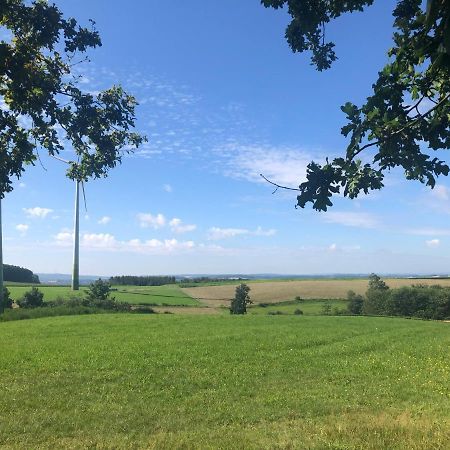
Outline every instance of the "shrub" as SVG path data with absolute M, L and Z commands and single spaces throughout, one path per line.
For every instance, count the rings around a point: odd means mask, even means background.
M 143 306 L 139 306 L 132 309 L 132 312 L 138 314 L 154 314 L 156 313 L 155 310 L 149 307 Z
M 243 283 L 236 287 L 235 296 L 231 303 L 230 312 L 232 314 L 246 314 L 247 310 L 247 304 L 251 304 L 252 302 L 249 295 L 250 287 Z
M 111 286 L 110 283 L 101 279 L 98 279 L 90 284 L 86 293 L 87 298 L 90 300 L 105 300 L 109 299 L 110 294 L 111 290 Z
M 13 300 L 11 299 L 9 290 L 5 287 L 3 287 L 3 308 L 1 304 L 0 306 L 0 312 L 4 310 L 5 309 L 11 309 L 13 305 Z
M 348 304 L 347 308 L 349 313 L 353 314 L 358 315 L 362 314 L 363 310 L 364 300 L 363 296 L 360 295 L 355 293 L 355 292 L 350 290 L 347 295 L 348 303 Z
M 300 309 L 296 309 L 294 312 L 295 315 L 303 315 L 303 311 Z
M 296 296 L 295 299 L 296 302 L 298 303 L 302 303 L 303 301 L 303 300 L 300 296 Z
M 322 314 L 327 315 L 331 315 L 332 306 L 331 306 L 330 302 L 326 301 L 322 306 Z
M 269 310 L 268 315 L 283 315 L 283 313 L 284 312 L 280 311 L 276 310 L 278 311 L 270 311 Z
M 18 303 L 21 308 L 34 308 L 43 306 L 44 304 L 43 300 L 44 294 L 43 292 L 39 291 L 39 289 L 35 287 L 31 287 L 33 288 L 29 291 L 25 292 L 22 298 L 18 300 Z

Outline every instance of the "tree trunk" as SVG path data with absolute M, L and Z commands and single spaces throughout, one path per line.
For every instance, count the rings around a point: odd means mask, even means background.
M 0 199 L 0 314 L 4 312 L 4 290 L 3 269 L 3 260 L 2 241 L 2 220 L 1 201 L 1 197 Z
M 74 239 L 73 260 L 72 283 L 72 290 L 79 290 L 79 183 L 80 182 L 76 181 L 75 205 L 74 228 Z

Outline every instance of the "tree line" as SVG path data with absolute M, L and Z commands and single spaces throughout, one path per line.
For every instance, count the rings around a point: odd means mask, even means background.
M 19 266 L 3 264 L 4 281 L 14 282 L 35 283 L 40 283 L 39 277 L 30 270 Z
M 384 281 L 379 276 L 372 274 L 369 279 L 369 286 L 365 296 L 357 295 L 353 291 L 349 291 L 348 296 L 349 303 L 348 308 L 352 314 L 415 317 L 426 319 L 440 320 L 450 318 L 450 288 L 437 285 L 417 285 L 409 287 L 403 287 L 395 289 L 390 289 Z
M 130 276 L 116 276 L 110 277 L 109 282 L 113 285 L 123 285 L 146 286 L 159 286 L 167 284 L 175 284 L 176 280 L 174 276 Z

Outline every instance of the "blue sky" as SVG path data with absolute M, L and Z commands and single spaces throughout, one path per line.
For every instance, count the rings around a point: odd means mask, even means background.
M 327 35 L 336 42 L 339 59 L 328 72 L 318 73 L 310 66 L 308 56 L 293 54 L 282 36 L 289 18 L 285 12 L 264 9 L 257 0 L 133 1 L 129 7 L 118 1 L 56 1 L 63 11 L 85 24 L 90 17 L 96 20 L 104 45 L 91 53 L 92 63 L 79 67 L 84 89 L 94 92 L 118 82 L 139 99 L 137 129 L 147 135 L 150 141 L 111 172 L 109 177 L 86 184 L 87 208 L 81 219 L 81 274 L 261 273 L 300 274 L 341 273 L 450 273 L 450 183 L 443 177 L 434 192 L 417 183 L 405 181 L 400 170 L 389 174 L 386 189 L 354 201 L 338 198 L 329 213 L 295 209 L 295 193 L 276 192 L 258 177 L 261 172 L 275 181 L 295 187 L 303 180 L 307 162 L 343 153 L 347 141 L 339 134 L 345 118 L 339 107 L 348 100 L 360 104 L 371 92 L 371 85 L 391 43 L 393 1 L 378 2 L 365 13 L 344 16 L 327 28 Z M 5 262 L 28 267 L 37 272 L 70 272 L 74 185 L 64 177 L 64 166 L 42 155 L 42 166 L 30 167 L 3 202 Z

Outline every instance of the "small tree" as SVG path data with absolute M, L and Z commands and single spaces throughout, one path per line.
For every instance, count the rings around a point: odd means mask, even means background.
M 363 308 L 363 314 L 386 314 L 386 304 L 390 295 L 390 289 L 386 284 L 379 276 L 375 274 L 371 274 L 369 277 L 369 282 L 368 289 L 366 293 L 366 297 L 364 301 Z
M 328 301 L 322 305 L 322 313 L 325 315 L 331 315 L 332 307 L 330 302 Z
M 361 315 L 363 310 L 364 298 L 360 295 L 355 293 L 354 291 L 350 290 L 347 295 L 348 303 L 349 301 L 347 308 L 349 313 L 357 315 Z
M 32 308 L 39 307 L 43 306 L 44 302 L 43 301 L 44 293 L 40 291 L 37 287 L 33 287 L 30 291 L 25 292 L 22 298 L 17 302 L 21 308 Z
M 240 284 L 240 285 L 236 287 L 235 296 L 231 303 L 230 312 L 232 314 L 246 314 L 247 310 L 247 304 L 254 303 L 250 299 L 249 293 L 250 289 L 249 285 L 244 284 Z
M 86 293 L 87 298 L 92 301 L 95 300 L 102 300 L 100 301 L 108 300 L 111 292 L 111 287 L 110 282 L 99 279 L 90 284 L 88 289 Z M 114 298 L 110 299 L 114 301 Z
M 3 312 L 5 308 L 6 309 L 11 309 L 13 304 L 13 300 L 11 299 L 9 290 L 5 287 L 3 287 L 3 302 L 0 306 L 0 312 Z

